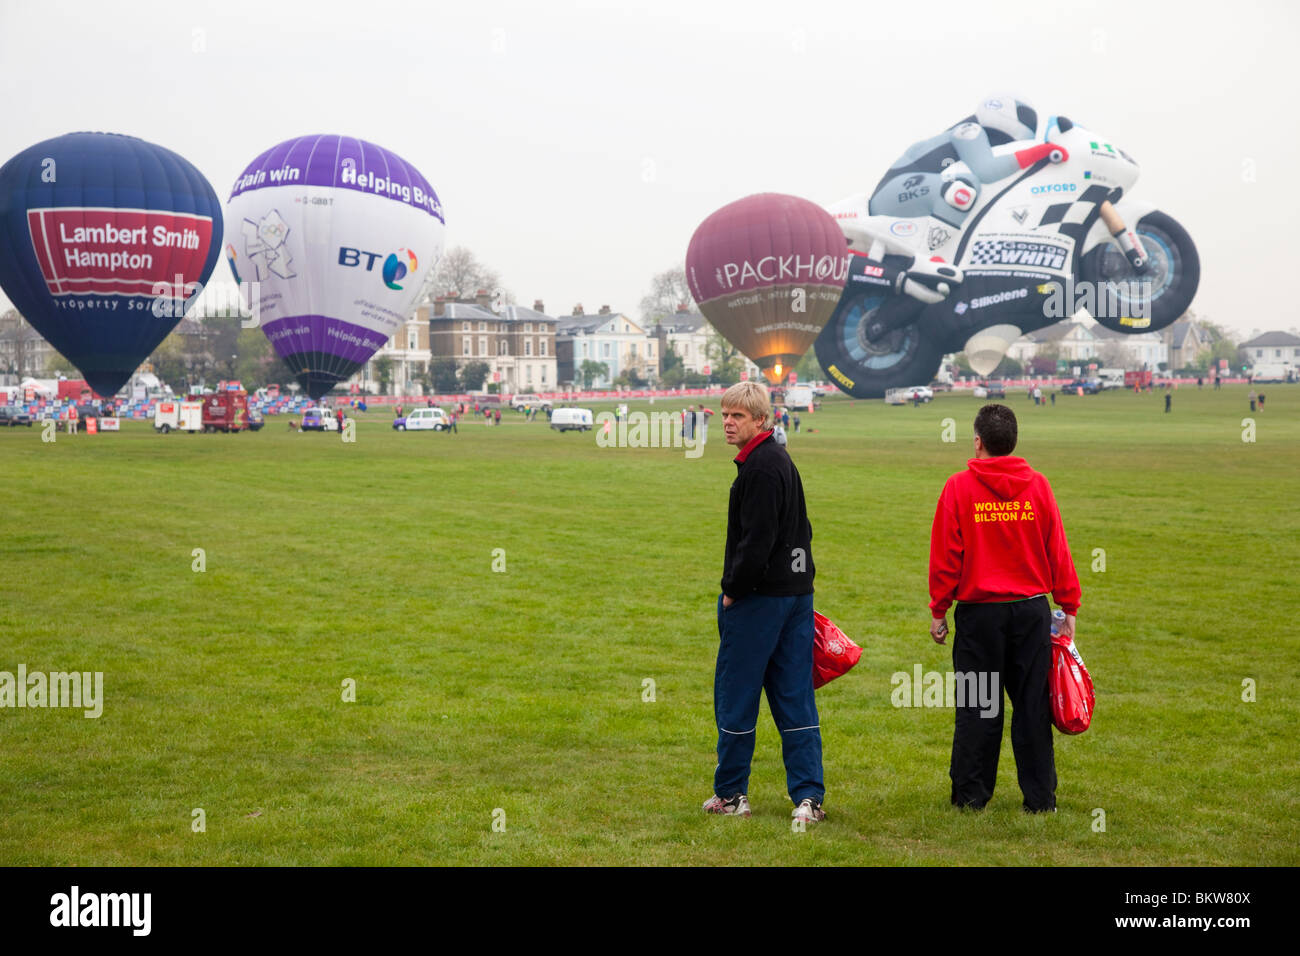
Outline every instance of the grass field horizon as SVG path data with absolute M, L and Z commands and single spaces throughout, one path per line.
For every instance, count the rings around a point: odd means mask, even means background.
M 63 709 L 0 709 L 0 865 L 713 865 L 815 864 L 1296 865 L 1300 860 L 1300 767 L 1293 735 L 1300 718 L 1300 640 L 1294 632 L 1299 551 L 1300 387 L 1268 386 L 1268 408 L 1250 413 L 1246 386 L 1181 387 L 1165 415 L 1162 393 L 1063 397 L 1042 409 L 1014 393 L 1022 455 L 1053 483 L 1084 592 L 1077 641 L 1097 687 L 1097 715 L 1087 734 L 1056 738 L 1059 813 L 1022 815 L 1007 725 L 994 800 L 982 815 L 948 807 L 952 710 L 892 706 L 892 674 L 951 670 L 950 650 L 929 640 L 926 583 L 929 524 L 945 477 L 966 466 L 977 399 L 948 393 L 919 408 L 834 398 L 791 436 L 789 449 L 803 476 L 813 534 L 818 606 L 865 649 L 857 669 L 817 692 L 824 742 L 828 821 L 792 834 L 777 735 L 763 702 L 750 795 L 755 816 L 744 821 L 702 815 L 715 764 L 711 693 L 728 486 L 736 472 L 717 417 L 698 461 L 675 449 L 597 448 L 594 433 L 557 433 L 506 411 L 499 429 L 468 420 L 457 435 L 393 432 L 386 410 L 358 415 L 357 441 L 287 431 L 283 416 L 253 435 L 158 435 L 141 422 L 116 435 L 41 437 L 41 428 L 0 430 L 7 507 L 0 531 L 0 670 L 104 672 L 103 716 Z M 628 402 L 633 411 L 676 411 L 693 399 Z M 345 680 L 355 681 L 355 703 L 342 700 Z

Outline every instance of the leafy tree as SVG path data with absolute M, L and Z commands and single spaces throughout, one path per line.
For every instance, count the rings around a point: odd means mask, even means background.
M 1009 356 L 1003 356 L 997 367 L 993 370 L 992 377 L 998 378 L 1019 377 L 1024 374 L 1024 368 L 1020 362 Z
M 827 378 L 815 354 L 815 348 L 810 347 L 794 367 L 798 382 L 804 382 L 812 380 L 821 380 Z
M 661 377 L 673 369 L 682 366 L 683 362 L 681 357 L 676 352 L 673 344 L 670 340 L 666 345 L 665 349 L 661 358 Z
M 236 342 L 236 353 L 238 357 L 235 366 L 235 376 L 249 392 L 283 378 L 287 370 L 275 353 L 265 334 L 258 328 L 240 329 Z
M 1031 374 L 1048 376 L 1056 374 L 1057 369 L 1057 360 L 1053 357 L 1037 355 L 1029 361 L 1029 370 Z
M 468 363 L 460 369 L 458 376 L 463 390 L 468 392 L 482 390 L 484 382 L 490 373 L 490 366 L 484 362 L 479 361 Z
M 389 394 L 393 379 L 393 360 L 386 356 L 381 356 L 373 360 L 372 369 L 379 386 L 380 395 Z
M 740 380 L 740 374 L 744 369 L 744 362 L 738 350 L 710 325 L 707 336 L 705 352 L 711 366 L 708 381 L 713 384 L 732 385 Z
M 447 356 L 433 358 L 430 363 L 428 377 L 431 390 L 435 393 L 446 394 L 458 391 L 457 363 L 454 358 Z
M 590 389 L 594 380 L 598 378 L 607 378 L 609 374 L 608 364 L 601 362 L 585 359 L 579 369 L 579 375 L 584 384 L 584 389 Z

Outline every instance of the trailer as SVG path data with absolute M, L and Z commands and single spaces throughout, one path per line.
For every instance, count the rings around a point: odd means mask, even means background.
M 167 400 L 158 402 L 155 408 L 154 427 L 157 432 L 166 434 L 173 430 L 188 432 L 199 432 L 203 426 L 203 402 L 196 397 L 192 396 L 183 401 Z

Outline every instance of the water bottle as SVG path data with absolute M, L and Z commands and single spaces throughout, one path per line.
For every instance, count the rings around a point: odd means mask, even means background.
M 1064 626 L 1066 614 L 1058 608 L 1052 611 L 1051 629 L 1051 635 L 1055 636 L 1060 633 Z

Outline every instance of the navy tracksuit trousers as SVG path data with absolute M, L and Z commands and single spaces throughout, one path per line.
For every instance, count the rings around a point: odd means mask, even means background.
M 781 737 L 789 797 L 797 804 L 809 796 L 820 804 L 824 795 L 821 739 L 812 683 L 812 664 L 814 635 L 813 595 L 773 596 L 751 594 L 723 609 L 721 594 L 718 600 L 719 647 L 714 682 L 715 718 L 718 726 L 717 763 L 713 792 L 724 798 L 747 792 L 761 693 L 766 690 L 769 707 Z

